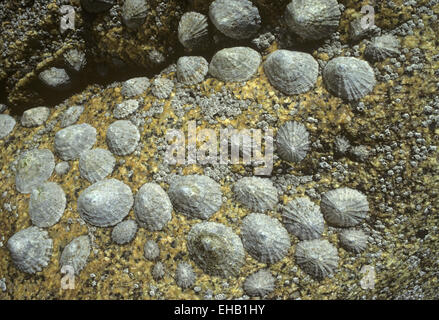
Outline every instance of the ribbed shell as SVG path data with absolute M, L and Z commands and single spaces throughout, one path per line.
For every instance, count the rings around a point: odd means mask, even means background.
M 86 266 L 88 257 L 89 257 L 91 249 L 90 241 L 88 235 L 84 235 L 76 238 L 71 241 L 64 249 L 61 255 L 60 260 L 60 264 L 61 268 L 64 266 L 69 266 L 73 267 L 75 274 L 78 275 L 82 269 Z
M 178 37 L 180 42 L 185 48 L 190 49 L 196 49 L 205 47 L 209 41 L 209 37 L 207 17 L 205 15 L 195 12 L 186 12 L 181 18 L 179 23 L 178 30 Z
M 172 218 L 172 205 L 168 196 L 161 186 L 155 183 L 145 183 L 139 190 L 135 198 L 134 209 L 136 218 L 140 226 L 146 228 L 151 231 L 158 231 L 163 229 Z
M 144 248 L 144 254 L 145 258 L 152 261 L 158 258 L 160 254 L 160 250 L 158 245 L 155 241 L 151 240 L 149 240 L 145 243 Z
M 11 133 L 14 128 L 16 124 L 16 120 L 12 117 L 8 115 L 4 114 L 0 114 L 0 139 L 4 139 Z
M 339 235 L 339 239 L 342 247 L 343 247 L 347 250 L 357 253 L 359 253 L 365 250 L 367 246 L 368 237 L 363 231 L 359 230 L 351 229 L 346 229 L 348 230 L 343 230 Z
M 249 209 L 258 212 L 264 212 L 267 210 L 273 210 L 278 201 L 278 194 L 277 190 L 269 179 L 265 178 L 253 177 L 244 177 L 237 181 L 234 186 L 234 191 L 236 199 L 245 206 Z
M 202 222 L 193 226 L 187 237 L 187 247 L 190 255 L 195 263 L 206 273 L 213 276 L 227 277 L 231 276 L 234 277 L 238 275 L 243 264 L 245 255 L 243 246 L 240 238 L 235 234 L 231 228 L 219 223 L 213 222 Z
M 146 77 L 137 77 L 128 80 L 123 83 L 121 91 L 122 95 L 126 98 L 131 98 L 135 96 L 139 95 L 143 93 L 148 89 L 150 85 L 150 80 Z
M 87 63 L 86 57 L 85 53 L 76 49 L 71 49 L 64 53 L 63 57 L 66 66 L 69 70 L 74 72 L 78 72 L 82 71 L 85 67 Z
M 291 95 L 304 93 L 312 89 L 315 85 L 317 80 L 319 69 L 317 61 L 309 54 L 301 52 L 285 50 L 277 50 L 269 55 L 264 64 L 264 71 L 270 83 L 278 90 L 287 95 Z
M 26 152 L 20 156 L 17 166 L 17 170 L 15 180 L 17 190 L 21 193 L 30 193 L 32 189 L 49 179 L 53 172 L 55 165 L 55 161 L 54 156 L 50 150 L 46 149 L 35 149 Z
M 125 220 L 116 225 L 113 229 L 111 235 L 112 240 L 116 243 L 120 245 L 129 243 L 130 242 L 134 239 L 137 232 L 138 228 L 136 221 L 132 220 Z
M 261 18 L 259 14 L 258 8 L 254 6 L 252 2 L 247 0 L 214 0 L 209 7 L 209 16 L 212 22 L 219 31 L 228 37 L 239 40 L 251 38 L 256 35 L 261 26 Z
M 114 226 L 123 220 L 128 214 L 133 205 L 133 196 L 130 188 L 122 182 L 114 179 L 107 179 L 98 182 L 85 189 L 80 195 L 78 199 L 78 210 L 82 218 L 87 222 L 95 226 L 104 227 Z
M 323 79 L 328 90 L 338 97 L 351 101 L 358 100 L 372 92 L 376 83 L 374 71 L 367 62 L 353 57 L 338 57 L 328 62 L 323 72 Z
M 264 297 L 270 293 L 275 290 L 275 279 L 272 275 L 269 270 L 260 270 L 247 277 L 243 285 L 243 288 L 246 294 L 250 296 L 257 296 Z
M 114 117 L 117 119 L 122 119 L 126 118 L 134 113 L 139 107 L 139 103 L 138 101 L 133 99 L 129 99 L 124 101 L 119 104 L 117 104 L 113 112 Z
M 159 261 L 154 266 L 152 270 L 152 275 L 154 279 L 155 280 L 157 281 L 162 279 L 164 277 L 165 273 L 165 267 L 163 263 Z
M 320 280 L 331 274 L 337 269 L 339 258 L 337 250 L 333 245 L 326 240 L 320 239 L 316 239 L 314 240 L 309 240 L 303 241 L 297 244 L 295 256 L 296 262 L 300 267 L 304 271 L 316 279 Z
M 64 69 L 52 67 L 48 69 L 41 72 L 38 76 L 40 80 L 46 87 L 59 91 L 63 91 L 69 89 L 71 84 L 71 78 Z
M 47 231 L 34 226 L 33 226 L 16 233 L 9 239 L 7 245 L 10 252 L 13 263 L 21 271 L 32 274 L 39 272 L 48 265 L 52 254 L 53 242 L 49 237 Z
M 106 135 L 106 141 L 108 146 L 112 153 L 121 156 L 129 155 L 135 150 L 140 140 L 140 134 L 136 126 L 129 121 L 125 120 L 118 120 L 113 123 L 108 127 Z
M 197 84 L 203 81 L 208 73 L 209 65 L 207 61 L 203 57 L 193 56 L 189 56 L 185 57 L 178 58 L 177 65 L 177 75 L 178 81 L 184 84 L 188 85 L 192 85 Z
M 50 227 L 56 224 L 61 219 L 66 207 L 66 198 L 65 193 L 59 185 L 53 182 L 46 182 L 33 189 L 29 201 L 29 215 L 34 225 L 42 228 L 46 227 Z
M 37 108 L 32 108 L 25 111 L 22 116 L 21 121 L 22 126 L 30 128 L 31 127 L 36 127 L 42 125 L 46 122 L 50 115 L 50 109 L 46 107 L 35 107 Z
M 283 211 L 283 221 L 285 226 L 288 231 L 296 236 L 301 240 L 310 240 L 320 238 L 324 230 L 324 219 L 319 207 L 306 197 L 300 197 L 288 202 Z
M 96 129 L 88 124 L 84 123 L 70 126 L 60 130 L 55 134 L 54 145 L 56 152 L 62 160 L 74 160 L 79 159 L 81 153 L 92 148 L 96 141 L 96 137 L 97 133 Z
M 298 35 L 305 40 L 317 40 L 329 37 L 329 36 L 336 31 L 339 25 L 341 14 L 337 0 L 294 0 L 286 7 L 285 20 L 291 31 Z
M 300 123 L 293 121 L 289 121 L 279 128 L 276 138 L 277 150 L 278 154 L 283 160 L 291 162 L 298 162 L 302 161 L 305 157 L 310 148 L 309 134 L 304 125 Z
M 222 194 L 220 185 L 209 177 L 200 175 L 188 175 L 186 176 L 177 176 L 171 181 L 168 193 L 170 199 L 176 211 L 184 214 L 192 218 L 207 219 L 220 209 L 222 202 Z
M 196 280 L 196 276 L 191 265 L 185 262 L 182 262 L 178 264 L 176 271 L 176 282 L 179 287 L 183 289 L 186 289 L 192 286 Z
M 326 221 L 331 224 L 340 227 L 351 227 L 357 225 L 365 219 L 369 211 L 369 207 L 367 197 L 359 191 L 349 188 L 339 188 L 327 192 L 322 195 L 321 204 L 321 210 Z
M 63 114 L 61 118 L 60 125 L 61 129 L 72 125 L 76 123 L 79 119 L 84 110 L 84 106 L 72 106 L 67 109 Z
M 174 83 L 172 80 L 164 78 L 159 77 L 154 80 L 152 84 L 151 91 L 152 94 L 159 99 L 165 99 L 169 97 L 172 92 L 174 88 Z
M 277 219 L 269 217 L 270 216 L 263 214 L 253 213 L 244 218 L 241 229 L 241 236 L 244 247 L 251 256 L 263 263 L 274 263 L 284 258 L 288 252 L 291 245 L 290 239 L 287 231 Z
M 257 72 L 262 59 L 261 55 L 253 49 L 246 47 L 234 47 L 220 50 L 213 57 L 209 67 L 209 73 L 214 77 L 225 82 L 236 82 L 247 81 Z
M 92 183 L 102 180 L 112 173 L 116 164 L 116 160 L 113 156 L 108 150 L 97 148 L 98 149 L 87 150 L 82 153 L 79 162 L 79 169 L 81 176 L 87 180 Z
M 122 9 L 122 20 L 128 28 L 135 29 L 141 26 L 145 20 L 149 9 L 146 0 L 125 0 Z
M 380 61 L 384 60 L 389 57 L 393 57 L 400 54 L 400 43 L 399 39 L 395 36 L 389 34 L 373 38 L 371 42 L 367 44 L 365 51 L 365 55 L 367 59 L 374 62 L 376 61 Z
M 81 0 L 81 4 L 85 11 L 86 11 L 90 13 L 99 13 L 107 11 L 114 5 L 115 1 L 116 0 Z

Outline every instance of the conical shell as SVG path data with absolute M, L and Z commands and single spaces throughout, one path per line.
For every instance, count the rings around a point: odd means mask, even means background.
M 91 249 L 89 237 L 87 235 L 83 235 L 76 238 L 71 241 L 63 250 L 60 259 L 60 264 L 61 268 L 65 266 L 71 266 L 73 269 L 75 274 L 78 275 L 85 266 L 87 264 L 87 260 L 90 254 Z
M 190 49 L 196 49 L 201 48 L 206 46 L 209 41 L 209 37 L 207 17 L 205 15 L 195 12 L 187 12 L 181 17 L 178 28 L 178 37 L 180 42 L 185 48 Z
M 316 239 L 314 240 L 308 240 L 300 242 L 296 247 L 296 252 L 295 254 L 296 262 L 300 267 L 304 271 L 316 279 L 320 280 L 331 274 L 337 269 L 339 258 L 337 250 L 333 245 L 326 240 Z
M 177 75 L 178 81 L 182 83 L 187 85 L 191 85 L 203 82 L 208 72 L 209 67 L 208 66 L 208 62 L 202 57 L 193 56 L 187 57 L 181 57 L 177 62 Z
M 92 148 L 96 141 L 96 137 L 97 133 L 96 129 L 88 124 L 84 123 L 83 124 L 73 125 L 65 128 L 59 131 L 55 134 L 54 145 L 56 152 L 62 160 L 75 160 L 80 158 L 81 153 Z
M 148 89 L 150 85 L 150 80 L 146 77 L 138 77 L 127 80 L 123 83 L 121 91 L 122 95 L 126 98 L 131 98 L 138 95 L 142 94 Z
M 33 224 L 41 228 L 54 226 L 61 218 L 66 208 L 66 197 L 62 188 L 57 184 L 53 182 L 46 182 L 33 189 L 31 195 L 29 202 L 29 215 Z
M 122 20 L 128 28 L 135 29 L 141 26 L 145 20 L 149 8 L 146 0 L 125 0 L 122 9 Z
M 273 210 L 278 201 L 278 194 L 277 190 L 269 179 L 265 178 L 253 177 L 244 177 L 237 181 L 234 186 L 234 191 L 236 199 L 245 206 L 249 209 L 258 212 L 264 212 L 267 210 Z
M 92 183 L 102 180 L 112 173 L 115 167 L 116 161 L 112 154 L 107 150 L 98 148 L 98 149 L 87 150 L 82 153 L 79 162 L 79 169 L 81 176 L 87 180 Z
M 293 121 L 289 121 L 279 128 L 276 138 L 277 147 L 277 151 L 282 159 L 286 161 L 293 162 L 299 162 L 303 160 L 309 150 L 310 146 L 309 134 L 304 125 L 300 123 Z
M 107 130 L 106 137 L 107 144 L 112 153 L 121 156 L 129 155 L 135 150 L 140 140 L 140 134 L 136 126 L 129 121 L 125 120 L 118 120 L 113 123 L 109 126 Z
M 367 246 L 368 237 L 367 236 L 363 231 L 359 230 L 351 229 L 346 229 L 348 230 L 343 230 L 339 235 L 340 242 L 341 246 L 347 250 L 357 253 L 359 253 L 365 250 Z
M 367 46 L 365 50 L 365 55 L 367 59 L 373 62 L 385 60 L 387 58 L 396 56 L 400 54 L 400 43 L 399 39 L 395 36 L 389 34 L 373 38 L 371 42 Z
M 260 270 L 254 273 L 247 277 L 243 285 L 243 288 L 246 294 L 250 296 L 258 296 L 263 297 L 275 290 L 275 279 L 272 275 L 269 270 Z

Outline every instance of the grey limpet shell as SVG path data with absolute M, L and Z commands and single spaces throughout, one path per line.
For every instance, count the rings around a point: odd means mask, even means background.
M 43 84 L 47 87 L 56 90 L 61 91 L 69 89 L 71 84 L 71 80 L 70 77 L 64 69 L 52 67 L 48 69 L 41 72 L 38 77 Z
M 347 250 L 355 253 L 359 253 L 365 250 L 367 247 L 368 236 L 362 231 L 360 230 L 350 229 L 346 229 L 348 230 L 344 230 L 339 234 L 339 238 L 341 246 Z
M 98 149 L 87 150 L 82 153 L 79 162 L 79 169 L 81 176 L 87 180 L 92 183 L 102 180 L 112 173 L 116 164 L 116 160 L 112 154 L 108 150 L 97 148 Z
M 0 114 L 0 139 L 4 139 L 5 138 L 11 133 L 14 128 L 16 124 L 16 120 L 12 117 L 8 115 L 4 114 Z
M 21 193 L 30 193 L 32 189 L 49 179 L 53 172 L 55 165 L 55 158 L 51 151 L 47 149 L 36 149 L 25 152 L 18 160 L 17 169 L 15 180 L 17 190 Z
M 269 270 L 262 269 L 254 273 L 247 277 L 243 285 L 243 288 L 246 294 L 250 296 L 257 296 L 264 297 L 270 293 L 275 290 L 275 279 Z
M 116 225 L 113 229 L 111 235 L 112 240 L 116 243 L 120 245 L 129 243 L 133 240 L 137 232 L 138 227 L 136 221 L 132 220 L 125 220 Z
M 288 232 L 277 219 L 268 216 L 268 215 L 256 213 L 252 213 L 244 218 L 242 222 L 241 232 L 241 236 L 244 247 L 249 254 L 260 262 L 272 264 L 284 258 L 287 254 L 291 244 Z
M 154 80 L 151 87 L 151 93 L 156 97 L 159 99 L 164 99 L 169 98 L 169 97 L 172 92 L 174 88 L 174 83 L 172 80 L 160 77 L 155 79 Z
M 285 14 L 285 20 L 290 30 L 305 40 L 319 40 L 328 37 L 337 30 L 340 22 L 341 14 L 337 0 L 293 0 L 287 6 Z
M 149 7 L 146 0 L 125 0 L 122 9 L 122 21 L 128 28 L 132 29 L 136 29 L 141 26 L 144 22 L 148 12 Z
M 107 11 L 115 4 L 115 0 L 81 0 L 81 4 L 85 11 L 89 12 L 90 13 L 99 13 Z
M 371 42 L 368 43 L 365 50 L 365 57 L 369 60 L 374 62 L 377 61 L 382 61 L 389 57 L 399 56 L 400 52 L 400 42 L 398 38 L 393 35 L 388 34 L 373 38 Z
M 268 210 L 273 210 L 278 201 L 278 194 L 277 190 L 269 179 L 265 178 L 253 177 L 245 177 L 238 180 L 235 184 L 233 189 L 237 200 L 249 209 L 258 212 L 264 212 Z
M 81 153 L 92 148 L 96 141 L 96 129 L 88 124 L 84 123 L 82 124 L 72 125 L 60 130 L 55 134 L 54 145 L 56 152 L 62 160 L 74 160 L 79 159 Z
M 78 237 L 74 239 L 64 248 L 60 257 L 60 264 L 61 268 L 65 266 L 69 266 L 73 268 L 75 274 L 79 275 L 80 271 L 86 266 L 88 257 L 89 257 L 91 251 L 91 247 L 89 238 L 86 234 Z
M 209 66 L 209 73 L 214 77 L 225 82 L 239 82 L 246 81 L 256 74 L 261 63 L 262 59 L 261 55 L 256 51 L 247 47 L 235 47 L 231 48 L 226 48 L 219 51 L 214 55 Z
M 63 128 L 70 126 L 76 123 L 79 119 L 84 110 L 84 106 L 71 106 L 65 111 L 61 117 L 60 123 L 60 127 Z
M 119 120 L 114 122 L 108 127 L 106 135 L 106 141 L 108 146 L 112 153 L 121 156 L 129 155 L 135 150 L 140 140 L 140 134 L 136 126 L 127 120 Z
M 70 165 L 67 161 L 63 161 L 57 164 L 56 164 L 55 168 L 55 172 L 58 176 L 62 176 L 68 173 L 70 169 Z
M 256 35 L 261 26 L 261 18 L 258 9 L 251 1 L 245 0 L 216 0 L 209 6 L 209 15 L 210 19 L 217 29 L 226 36 L 237 40 L 248 39 Z
M 138 101 L 133 99 L 129 99 L 124 101 L 119 104 L 117 104 L 113 112 L 114 117 L 117 119 L 122 119 L 126 118 L 135 112 L 139 107 L 139 103 Z
M 195 282 L 196 278 L 195 272 L 190 264 L 186 262 L 180 262 L 177 267 L 175 276 L 177 285 L 182 289 L 186 289 L 192 287 Z
M 145 243 L 144 248 L 144 254 L 145 258 L 152 261 L 158 258 L 160 254 L 160 249 L 158 245 L 155 241 L 151 240 L 149 240 Z
M 92 225 L 100 227 L 107 227 L 116 225 L 124 219 L 129 213 L 133 205 L 134 200 L 131 190 L 127 185 L 120 181 L 115 179 L 105 179 L 92 185 L 83 191 L 78 198 L 77 204 L 81 218 Z
M 282 159 L 286 161 L 293 162 L 299 162 L 303 160 L 306 156 L 310 148 L 309 133 L 304 125 L 295 121 L 290 121 L 282 125 L 279 129 L 276 137 L 277 151 Z
M 131 98 L 135 96 L 143 94 L 149 87 L 150 86 L 150 82 L 148 78 L 146 77 L 137 77 L 128 80 L 123 83 L 121 91 L 122 95 L 126 98 Z
M 84 52 L 80 51 L 77 49 L 71 49 L 69 50 L 63 54 L 64 62 L 66 66 L 69 70 L 73 72 L 78 73 L 84 69 L 87 63 L 86 56 Z
M 153 266 L 152 273 L 153 278 L 157 281 L 160 280 L 164 277 L 165 273 L 165 267 L 163 263 L 159 261 Z
M 333 59 L 327 63 L 323 71 L 323 79 L 329 91 L 338 97 L 351 101 L 360 99 L 373 91 L 376 81 L 374 72 L 370 65 L 365 61 L 352 57 L 339 57 L 334 59 Z
M 171 181 L 168 193 L 170 199 L 176 211 L 184 214 L 192 218 L 209 219 L 213 214 L 219 210 L 222 204 L 222 194 L 220 185 L 212 179 L 206 176 L 200 175 L 188 175 L 186 176 L 177 176 Z
M 34 226 L 33 226 L 16 233 L 9 239 L 7 245 L 11 255 L 12 260 L 15 266 L 21 271 L 31 274 L 42 271 L 43 268 L 47 267 L 52 255 L 53 241 L 49 237 L 47 231 Z
M 201 222 L 192 227 L 187 237 L 187 247 L 190 255 L 195 263 L 206 273 L 213 276 L 228 277 L 234 277 L 238 275 L 244 263 L 245 254 L 241 239 L 235 234 L 231 228 L 219 223 L 213 222 Z
M 37 108 L 32 108 L 25 111 L 22 116 L 21 121 L 21 125 L 24 127 L 36 127 L 42 125 L 46 122 L 50 115 L 50 109 L 46 107 L 35 107 Z
M 347 187 L 331 190 L 323 194 L 321 200 L 321 210 L 327 222 L 334 226 L 341 227 L 351 227 L 359 224 L 365 219 L 369 211 L 369 206 L 367 198 L 365 195 L 358 191 Z
M 320 238 L 324 231 L 324 219 L 319 207 L 311 201 L 310 201 L 308 197 L 299 197 L 287 203 L 282 214 L 284 225 L 288 231 L 296 236 L 301 240 L 310 240 Z
M 197 56 L 185 56 L 187 57 L 182 57 L 178 59 L 177 64 L 177 75 L 178 81 L 184 84 L 188 85 L 192 85 L 197 84 L 204 81 L 209 69 L 209 65 L 205 58 Z
M 139 190 L 135 198 L 134 209 L 136 219 L 141 227 L 147 228 L 150 231 L 159 231 L 163 229 L 172 218 L 172 205 L 168 196 L 161 186 L 155 183 L 145 183 Z
M 277 50 L 269 55 L 264 64 L 264 71 L 271 85 L 286 95 L 291 95 L 305 93 L 312 89 L 316 84 L 319 71 L 319 67 L 317 62 L 310 54 L 302 52 L 285 50 Z
M 308 274 L 317 279 L 320 280 L 333 273 L 337 269 L 339 260 L 337 249 L 330 243 L 326 240 L 322 239 L 316 239 L 312 240 L 308 240 L 299 242 L 296 247 L 295 259 L 300 268 Z
M 57 184 L 53 182 L 45 182 L 38 186 L 32 190 L 29 202 L 29 215 L 33 224 L 41 228 L 54 226 L 61 219 L 66 207 L 66 196 L 64 190 Z
M 185 48 L 190 49 L 196 49 L 204 47 L 209 43 L 209 37 L 207 17 L 201 13 L 193 12 L 186 12 L 181 18 L 179 23 L 178 30 L 178 38 L 180 42 Z

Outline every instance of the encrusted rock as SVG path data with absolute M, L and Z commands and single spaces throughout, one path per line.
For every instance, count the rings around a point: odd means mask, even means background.
M 86 57 L 85 53 L 76 49 L 71 49 L 66 52 L 65 52 L 63 56 L 65 64 L 68 69 L 73 72 L 78 73 L 84 69 L 87 63 Z
M 334 226 L 343 227 L 351 227 L 357 225 L 365 219 L 369 210 L 369 206 L 367 198 L 365 195 L 358 191 L 350 188 L 339 188 L 327 192 L 322 195 L 321 204 L 320 204 L 322 212 L 326 221 Z
M 79 162 L 79 169 L 81 176 L 87 180 L 92 183 L 102 180 L 112 173 L 115 167 L 116 161 L 112 154 L 108 150 L 97 148 L 98 149 L 87 150 L 82 153 Z
M 85 11 L 89 12 L 90 13 L 99 13 L 107 11 L 115 4 L 115 0 L 81 0 L 81 4 Z
M 222 202 L 222 194 L 220 185 L 210 178 L 206 176 L 198 175 L 189 175 L 185 176 L 177 176 L 171 181 L 168 193 L 172 203 L 176 211 L 184 214 L 192 218 L 207 219 L 220 209 Z
M 129 155 L 135 150 L 140 140 L 140 134 L 136 126 L 129 121 L 125 120 L 118 120 L 113 123 L 109 126 L 107 130 L 106 137 L 107 144 L 112 153 L 121 156 Z
M 7 245 L 10 252 L 13 263 L 21 271 L 32 274 L 39 272 L 48 265 L 52 254 L 53 242 L 49 237 L 47 232 L 37 227 L 33 226 L 16 233 L 9 239 Z
M 122 9 L 122 20 L 127 27 L 132 29 L 136 29 L 141 26 L 144 22 L 148 12 L 149 7 L 146 0 L 125 0 Z
M 295 259 L 297 264 L 299 265 L 301 269 L 316 279 L 320 280 L 333 273 L 338 266 L 339 256 L 336 248 L 326 240 L 320 239 L 313 240 L 308 240 L 300 242 L 296 247 Z
M 320 212 L 320 208 L 306 197 L 300 197 L 288 202 L 283 211 L 283 221 L 287 230 L 296 236 L 301 240 L 310 240 L 320 238 L 324 230 L 324 221 L 322 213 Z
M 366 234 L 362 231 L 360 230 L 350 229 L 346 229 L 348 230 L 343 230 L 339 235 L 340 242 L 342 247 L 343 247 L 347 250 L 357 253 L 359 253 L 365 250 L 367 246 L 367 242 L 368 238 Z
M 137 77 L 128 80 L 123 83 L 121 91 L 122 95 L 126 98 L 131 98 L 135 96 L 143 94 L 149 87 L 150 86 L 150 82 L 148 78 L 146 77 Z
M 16 124 L 16 120 L 12 117 L 8 115 L 4 114 L 0 114 L 0 139 L 4 139 L 5 138 L 11 133 L 14 128 Z
M 254 6 L 252 2 L 247 0 L 216 0 L 209 6 L 209 17 L 212 22 L 219 31 L 228 37 L 239 40 L 242 39 L 248 39 L 256 35 L 261 26 L 261 18 L 259 14 L 258 8 Z
M 214 222 L 202 222 L 193 226 L 187 237 L 187 245 L 189 253 L 196 264 L 206 273 L 213 276 L 227 277 L 231 276 L 233 277 L 238 275 L 241 267 L 244 263 L 244 259 L 245 255 L 243 246 L 240 238 L 234 233 L 232 229 L 222 224 Z
M 60 259 L 60 264 L 61 268 L 65 266 L 69 266 L 73 268 L 75 274 L 79 275 L 80 271 L 84 268 L 87 263 L 87 260 L 90 254 L 91 248 L 89 237 L 87 235 L 83 235 L 78 237 L 74 239 L 66 246 L 62 252 Z
M 131 242 L 134 238 L 138 229 L 136 221 L 132 220 L 127 220 L 121 222 L 114 227 L 111 234 L 111 237 L 114 242 L 120 245 L 125 244 Z
M 179 23 L 178 30 L 178 37 L 180 42 L 185 48 L 190 49 L 196 49 L 205 47 L 209 42 L 209 37 L 207 17 L 205 15 L 195 12 L 186 12 L 181 18 Z
M 259 261 L 265 263 L 274 263 L 285 257 L 291 245 L 290 239 L 287 231 L 277 219 L 269 217 L 270 216 L 263 214 L 253 213 L 244 218 L 241 229 L 241 236 L 244 247 L 250 255 Z
M 243 288 L 246 294 L 250 296 L 257 296 L 264 297 L 270 293 L 275 290 L 275 279 L 269 271 L 264 269 L 256 272 L 247 277 L 243 285 Z
M 139 190 L 135 198 L 134 209 L 137 221 L 141 227 L 144 227 L 151 231 L 158 231 L 163 229 L 172 218 L 172 204 L 166 192 L 156 183 L 145 183 Z
M 225 82 L 236 82 L 247 81 L 254 75 L 255 75 L 262 60 L 261 55 L 256 51 L 247 47 L 235 47 L 231 48 L 226 48 L 219 51 L 214 55 L 209 66 L 209 73 L 214 77 Z
M 377 37 L 373 38 L 371 42 L 368 43 L 365 50 L 365 57 L 372 62 L 385 60 L 386 58 L 391 57 L 398 56 L 400 53 L 400 42 L 398 38 L 393 35 L 387 34 Z
M 38 186 L 32 190 L 29 202 L 29 215 L 33 224 L 41 228 L 54 226 L 61 218 L 66 208 L 66 198 L 65 193 L 59 185 L 53 182 L 47 182 Z
M 133 196 L 130 188 L 122 182 L 114 179 L 107 179 L 95 183 L 83 191 L 78 198 L 78 210 L 82 218 L 87 222 L 95 226 L 104 227 L 114 226 L 123 220 L 128 214 L 133 205 Z
M 286 7 L 285 20 L 290 30 L 304 39 L 309 40 L 317 40 L 329 37 L 333 33 L 337 30 L 340 21 L 341 13 L 338 2 L 335 0 L 294 0 Z
M 54 144 L 55 150 L 61 159 L 66 160 L 74 160 L 79 159 L 81 153 L 92 148 L 96 141 L 96 129 L 88 124 L 84 123 L 85 124 L 72 125 L 65 128 L 59 131 L 55 135 Z
M 39 74 L 39 78 L 43 84 L 49 88 L 60 91 L 69 89 L 71 84 L 71 80 L 70 77 L 64 69 L 62 69 L 53 67 L 43 71 Z
M 144 254 L 145 258 L 152 261 L 158 258 L 160 254 L 160 250 L 158 245 L 155 241 L 151 240 L 149 240 L 145 243 L 144 248 Z
M 277 190 L 269 179 L 265 178 L 253 177 L 244 177 L 236 182 L 233 189 L 237 200 L 244 205 L 249 209 L 258 212 L 264 212 L 268 210 L 273 210 L 278 200 L 278 194 Z
M 269 55 L 264 65 L 264 71 L 272 86 L 287 95 L 291 95 L 304 93 L 312 89 L 315 85 L 317 80 L 319 69 L 317 61 L 309 54 L 301 52 L 285 50 L 277 50 Z
M 179 287 L 183 289 L 186 289 L 191 287 L 195 283 L 196 277 L 195 273 L 191 265 L 185 262 L 182 262 L 178 264 L 176 272 L 176 282 Z
M 177 75 L 178 81 L 184 84 L 189 85 L 197 84 L 204 81 L 209 69 L 207 61 L 203 57 L 193 56 L 185 56 L 187 57 L 182 57 L 178 59 L 177 64 Z
M 138 101 L 133 99 L 129 99 L 124 101 L 119 104 L 117 104 L 115 110 L 114 108 L 113 114 L 116 119 L 122 119 L 126 118 L 135 112 L 139 107 L 139 103 Z
M 79 119 L 84 110 L 84 106 L 80 106 L 76 105 L 78 106 L 72 106 L 67 109 L 63 114 L 60 121 L 60 127 L 63 128 L 70 126 L 76 123 Z
M 46 122 L 50 115 L 50 109 L 46 107 L 37 107 L 35 108 L 29 109 L 24 112 L 22 116 L 21 121 L 22 126 L 27 127 L 36 127 L 42 125 Z
M 289 121 L 279 128 L 276 139 L 277 147 L 277 151 L 280 157 L 284 160 L 291 162 L 298 162 L 302 161 L 305 157 L 310 148 L 309 134 L 304 125 L 295 121 Z
M 46 149 L 36 149 L 25 152 L 23 155 L 21 155 L 18 161 L 15 181 L 17 190 L 21 193 L 30 193 L 32 189 L 49 179 L 53 172 L 55 165 L 55 161 L 54 156 L 50 150 Z
M 323 79 L 328 90 L 338 97 L 351 101 L 360 99 L 370 93 L 373 89 L 376 83 L 374 71 L 367 62 L 353 57 L 338 57 L 328 62 L 323 71 Z

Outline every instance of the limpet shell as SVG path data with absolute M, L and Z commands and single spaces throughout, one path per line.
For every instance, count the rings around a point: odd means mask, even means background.
M 63 56 L 64 60 L 66 66 L 70 71 L 78 73 L 84 69 L 87 63 L 86 57 L 85 53 L 76 49 L 71 49 L 66 52 L 65 52 Z
M 372 41 L 367 44 L 364 54 L 367 59 L 374 62 L 377 61 L 382 61 L 389 57 L 399 56 L 400 52 L 400 42 L 398 38 L 393 35 L 387 34 L 377 37 L 373 38 Z
M 32 108 L 25 111 L 22 116 L 21 121 L 21 125 L 24 127 L 36 127 L 42 125 L 46 122 L 50 115 L 50 109 L 46 107 L 35 107 L 37 108 Z
M 12 117 L 8 115 L 4 114 L 0 114 L 0 139 L 4 139 L 5 138 L 11 133 L 14 128 L 16 124 L 16 120 Z
M 63 128 L 70 126 L 76 123 L 79 119 L 84 110 L 84 106 L 71 106 L 64 112 L 61 118 L 60 123 L 60 127 Z
M 359 253 L 365 250 L 367 247 L 368 236 L 362 231 L 360 230 L 350 229 L 346 229 L 348 230 L 344 230 L 339 234 L 339 238 L 341 246 L 347 250 L 355 253 Z
M 188 85 L 192 85 L 197 84 L 204 81 L 209 69 L 207 60 L 202 57 L 196 56 L 188 56 L 186 57 L 182 57 L 178 59 L 177 64 L 177 75 L 178 81 L 184 84 Z
M 71 241 L 63 250 L 60 259 L 60 264 L 61 268 L 65 266 L 69 266 L 73 268 L 75 274 L 79 275 L 80 271 L 86 266 L 88 257 L 89 257 L 91 251 L 91 247 L 89 238 L 87 235 L 83 235 L 76 238 Z
M 60 68 L 53 67 L 48 69 L 41 72 L 38 76 L 40 80 L 46 87 L 59 91 L 63 91 L 69 89 L 71 85 L 71 79 L 65 70 Z
M 32 190 L 29 202 L 29 215 L 33 224 L 41 228 L 54 226 L 61 218 L 66 208 L 66 196 L 64 190 L 57 184 L 53 182 L 47 182 L 38 186 Z
M 258 212 L 264 212 L 268 210 L 273 210 L 278 201 L 278 194 L 277 190 L 269 179 L 265 178 L 253 177 L 245 177 L 238 180 L 235 184 L 233 189 L 237 200 L 244 205 L 249 209 Z
M 150 86 L 150 82 L 148 78 L 146 77 L 137 77 L 128 80 L 123 83 L 121 90 L 122 95 L 126 98 L 131 98 L 135 96 L 143 94 L 149 87 Z
M 247 277 L 243 285 L 243 288 L 246 294 L 250 296 L 257 296 L 264 297 L 270 293 L 275 290 L 275 279 L 272 275 L 269 270 L 262 269 L 254 273 Z
M 160 254 L 160 249 L 158 245 L 155 241 L 151 240 L 149 240 L 145 243 L 144 248 L 144 254 L 145 258 L 152 261 L 158 258 Z
M 156 97 L 159 99 L 165 99 L 169 97 L 172 92 L 174 88 L 174 83 L 172 80 L 164 78 L 159 77 L 155 79 L 154 80 L 151 87 L 151 93 Z
M 133 99 L 129 99 L 124 101 L 119 104 L 117 104 L 113 112 L 114 117 L 117 119 L 122 119 L 126 118 L 135 112 L 139 107 L 139 103 L 138 101 Z
M 316 279 L 320 280 L 333 273 L 338 266 L 339 256 L 336 248 L 326 240 L 320 239 L 316 239 L 310 240 L 303 241 L 297 244 L 295 256 L 296 262 L 300 267 L 304 271 Z
M 148 12 L 149 7 L 146 0 L 125 0 L 122 9 L 122 20 L 125 25 L 129 28 L 136 29 L 141 26 L 144 22 Z
M 305 157 L 310 148 L 309 133 L 304 125 L 295 121 L 287 122 L 279 128 L 276 138 L 277 147 L 277 151 L 282 159 L 291 162 L 298 162 L 302 161 Z
M 195 273 L 191 265 L 185 262 L 180 262 L 177 267 L 176 272 L 176 277 L 175 275 L 177 285 L 184 290 L 190 287 L 195 283 L 196 277 Z
M 120 245 L 129 243 L 130 242 L 134 239 L 138 229 L 136 221 L 132 220 L 125 220 L 116 225 L 113 229 L 111 235 L 112 240 L 116 243 Z
M 180 42 L 185 48 L 190 49 L 195 49 L 205 47 L 209 41 L 209 37 L 207 17 L 201 13 L 193 12 L 186 12 L 181 18 L 179 23 L 178 30 L 178 37 Z
M 79 159 L 81 153 L 92 148 L 96 141 L 96 137 L 97 133 L 96 129 L 88 124 L 84 123 L 82 124 L 72 125 L 60 130 L 55 134 L 54 145 L 56 152 L 62 160 L 74 160 Z
M 87 180 L 92 183 L 102 180 L 112 173 L 116 164 L 116 160 L 112 154 L 108 150 L 97 148 L 98 149 L 87 150 L 82 153 L 79 162 L 79 169 L 81 176 Z
M 108 127 L 106 135 L 106 141 L 108 146 L 112 153 L 121 156 L 129 155 L 135 150 L 140 140 L 140 134 L 136 126 L 127 120 L 119 120 L 114 122 Z

